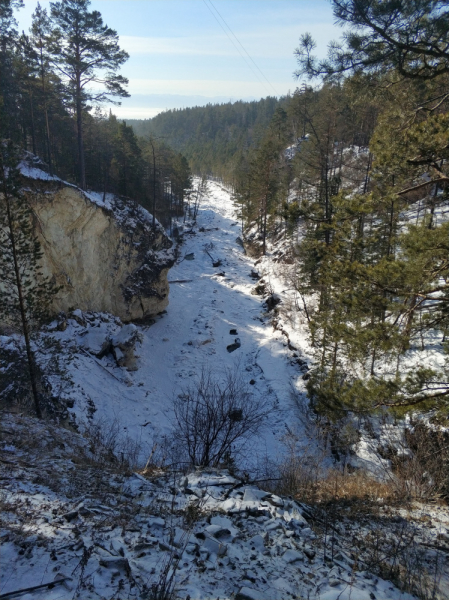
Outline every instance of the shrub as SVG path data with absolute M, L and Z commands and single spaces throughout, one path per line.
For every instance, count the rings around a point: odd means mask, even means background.
M 238 371 L 226 370 L 223 383 L 215 378 L 210 370 L 203 368 L 195 384 L 189 386 L 174 400 L 175 428 L 175 437 L 192 465 L 206 467 L 213 467 L 231 462 L 236 452 L 240 450 L 246 441 L 260 431 L 267 416 L 272 410 L 271 405 L 265 400 L 252 394 Z

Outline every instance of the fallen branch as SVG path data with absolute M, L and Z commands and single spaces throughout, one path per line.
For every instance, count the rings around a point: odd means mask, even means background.
M 115 378 L 115 379 L 121 383 L 123 383 L 123 381 L 117 377 L 112 373 L 93 356 L 87 352 L 84 348 L 80 347 L 80 350 L 87 356 L 93 360 L 110 375 Z
M 67 580 L 72 579 L 69 577 L 65 577 L 48 583 L 35 586 L 18 590 L 4 594 L 0 594 L 0 600 L 8 598 L 13 598 L 11 597 L 22 595 L 26 593 L 40 589 L 47 588 L 51 589 L 55 586 L 60 584 Z
M 191 279 L 181 279 L 179 280 L 174 280 L 168 281 L 169 284 L 178 283 L 186 283 L 194 281 Z

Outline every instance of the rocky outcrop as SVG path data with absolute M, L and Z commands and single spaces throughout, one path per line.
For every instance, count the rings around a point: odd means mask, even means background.
M 68 311 L 78 308 L 84 311 L 109 312 L 119 317 L 124 322 L 148 318 L 164 310 L 168 304 L 169 286 L 167 280 L 167 272 L 174 262 L 174 255 L 171 249 L 172 243 L 159 224 L 153 229 L 151 215 L 137 203 L 114 196 L 83 191 L 24 163 L 21 170 L 24 181 L 24 191 L 34 214 L 35 230 L 43 251 L 43 274 L 53 277 L 60 289 L 53 302 L 53 312 Z

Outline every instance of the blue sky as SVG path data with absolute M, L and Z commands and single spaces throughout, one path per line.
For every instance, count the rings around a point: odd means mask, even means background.
M 242 99 L 257 99 L 270 95 L 284 95 L 297 87 L 298 83 L 293 77 L 296 61 L 293 54 L 302 33 L 310 32 L 317 41 L 317 53 L 324 56 L 329 40 L 340 38 L 341 30 L 334 25 L 331 6 L 329 0 L 212 0 L 213 5 L 207 0 L 92 0 L 91 9 L 100 10 L 105 23 L 118 31 L 122 48 L 128 51 L 130 58 L 120 72 L 130 80 L 128 89 L 132 97 L 123 101 L 121 107 L 113 107 L 113 112 L 122 118 L 149 118 L 165 109 Z M 228 31 L 237 48 L 233 44 L 213 15 L 213 6 L 219 12 L 264 75 L 260 74 Z M 38 0 L 25 0 L 25 6 L 17 15 L 20 29 L 28 30 Z M 49 8 L 49 0 L 41 0 L 41 6 Z

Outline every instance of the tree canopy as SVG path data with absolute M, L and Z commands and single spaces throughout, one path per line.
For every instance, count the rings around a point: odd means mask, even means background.
M 383 74 L 392 69 L 404 77 L 425 80 L 432 79 L 449 73 L 449 6 L 445 0 L 332 0 L 334 15 L 337 23 L 346 29 L 341 42 L 332 42 L 329 47 L 328 58 L 320 61 L 313 54 L 316 45 L 310 34 L 304 34 L 300 40 L 300 46 L 294 51 L 300 68 L 294 73 L 298 77 L 302 76 L 334 78 L 344 74 L 365 73 L 378 73 Z

